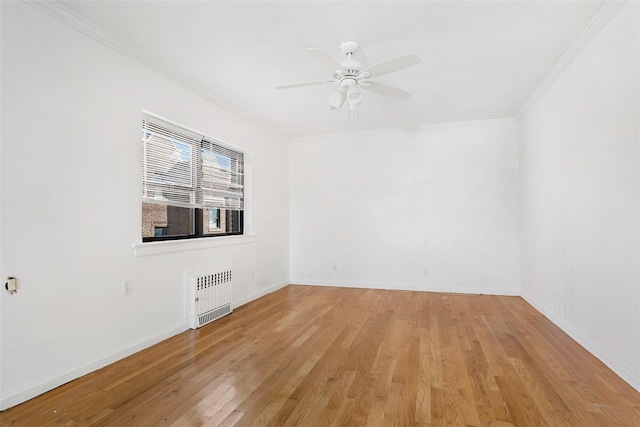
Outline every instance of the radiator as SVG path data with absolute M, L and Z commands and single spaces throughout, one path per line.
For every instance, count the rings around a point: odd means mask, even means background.
M 187 284 L 187 293 L 189 300 L 189 312 L 187 318 L 190 329 L 196 329 L 232 312 L 231 304 L 232 300 L 232 270 L 230 264 L 207 270 L 190 271 L 186 272 Z

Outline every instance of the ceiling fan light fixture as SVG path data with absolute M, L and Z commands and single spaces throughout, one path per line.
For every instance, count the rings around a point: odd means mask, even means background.
M 347 93 L 347 97 L 350 105 L 353 104 L 358 104 L 361 102 L 361 98 L 362 96 L 361 91 L 358 85 L 357 84 L 353 84 L 349 86 Z
M 340 109 L 343 104 L 346 98 L 344 89 L 340 89 L 332 93 L 327 99 L 327 101 L 333 109 Z

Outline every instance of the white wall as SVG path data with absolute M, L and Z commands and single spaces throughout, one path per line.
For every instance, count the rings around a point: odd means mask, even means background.
M 182 271 L 230 258 L 234 263 L 235 305 L 240 304 L 288 283 L 288 180 L 286 139 L 254 126 L 22 2 L 2 2 L 2 126 L 1 203 L 2 253 L 0 278 L 15 274 L 21 287 L 17 296 L 0 292 L 2 330 L 0 398 L 3 409 L 183 330 L 182 319 Z M 190 244 L 177 244 L 181 251 L 135 257 L 132 245 L 141 242 L 141 175 L 139 138 L 143 108 L 243 148 L 250 153 L 253 173 L 252 205 L 254 238 L 218 238 L 213 246 L 194 250 Z M 122 280 L 133 279 L 133 294 L 122 297 Z
M 517 127 L 513 120 L 494 120 L 408 129 L 332 135 L 294 139 L 290 145 L 290 277 L 292 283 L 504 294 L 519 294 L 519 269 L 517 156 Z
M 640 390 L 640 203 L 639 132 L 640 114 L 638 2 L 628 2 L 564 72 L 537 100 L 519 121 L 521 148 L 522 291 L 525 298 L 633 385 Z
M 638 3 L 629 1 L 566 71 L 520 119 L 520 171 L 518 175 L 517 128 L 510 120 L 326 136 L 293 140 L 288 149 L 283 137 L 257 128 L 25 4 L 1 2 L 2 49 L 0 247 L 0 276 L 17 275 L 21 291 L 14 297 L 0 291 L 0 407 L 6 408 L 182 330 L 182 271 L 229 258 L 235 263 L 237 285 L 234 302 L 238 305 L 289 282 L 320 284 L 507 294 L 520 294 L 520 259 L 517 210 L 520 184 L 522 295 L 640 390 L 640 202 L 638 76 Z M 259 237 L 219 240 L 204 248 L 191 244 L 168 245 L 181 250 L 135 256 L 131 246 L 140 242 L 140 115 L 143 108 L 249 150 L 253 167 L 252 230 Z M 120 290 L 124 279 L 133 279 L 134 293 L 124 298 Z

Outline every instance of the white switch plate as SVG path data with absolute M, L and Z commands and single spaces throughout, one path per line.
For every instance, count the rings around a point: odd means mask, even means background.
M 123 286 L 122 290 L 123 296 L 129 295 L 132 291 L 132 281 L 130 280 L 126 280 L 124 281 L 123 282 Z

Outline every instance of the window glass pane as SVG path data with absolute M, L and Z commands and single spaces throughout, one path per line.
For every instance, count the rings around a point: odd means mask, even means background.
M 219 234 L 226 233 L 226 212 L 223 210 L 215 208 L 204 208 L 203 211 L 203 235 Z
M 203 235 L 229 234 L 233 233 L 237 234 L 241 234 L 243 230 L 242 223 L 242 213 L 239 211 L 235 211 L 213 208 L 205 208 L 203 211 Z
M 243 233 L 243 211 L 233 210 L 224 210 L 226 216 L 225 223 L 226 229 L 228 233 Z
M 167 205 L 142 202 L 142 237 L 147 238 L 172 236 L 176 237 L 181 236 L 195 235 L 194 220 L 194 209 Z
M 215 229 L 220 228 L 219 221 L 219 210 L 214 208 L 209 208 L 208 211 L 208 223 L 209 229 Z

